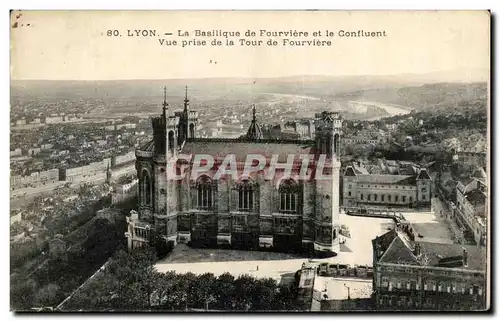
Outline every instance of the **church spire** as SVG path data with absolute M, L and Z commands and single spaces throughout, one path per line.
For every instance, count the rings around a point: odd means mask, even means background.
M 163 108 L 163 117 L 166 121 L 167 115 L 167 110 L 168 106 L 167 99 L 167 94 L 166 87 L 165 85 L 163 89 L 164 93 Z
M 110 160 L 108 160 L 108 163 L 106 171 L 106 183 L 109 184 L 111 182 L 112 174 L 110 166 Z
M 189 103 L 188 94 L 188 86 L 185 86 L 185 92 L 184 107 L 184 111 L 187 112 Z
M 252 120 L 247 132 L 247 139 L 254 140 L 258 140 L 263 139 L 263 133 L 261 128 L 257 122 L 256 117 L 256 109 L 254 104 L 252 110 L 253 109 L 252 114 L 253 112 Z

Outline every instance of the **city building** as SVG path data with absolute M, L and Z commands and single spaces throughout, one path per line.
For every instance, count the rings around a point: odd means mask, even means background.
M 351 207 L 356 208 L 363 207 L 368 208 L 372 207 L 409 208 L 430 208 L 432 195 L 432 180 L 425 168 L 417 169 L 410 167 L 402 167 L 394 174 L 370 174 L 367 169 L 353 164 L 347 167 L 344 173 L 343 178 L 342 205 L 347 208 Z
M 294 121 L 289 121 L 284 124 L 284 129 L 286 130 L 287 129 L 292 130 L 299 135 L 299 137 L 306 139 L 314 139 L 315 135 L 315 129 L 314 120 L 310 119 L 302 119 Z
M 216 139 L 198 138 L 197 127 L 197 112 L 189 110 L 189 100 L 186 93 L 183 112 L 170 116 L 165 94 L 162 115 L 152 119 L 154 139 L 136 150 L 136 164 L 139 192 L 138 213 L 128 218 L 128 230 L 127 234 L 129 248 L 137 247 L 149 241 L 153 234 L 164 236 L 169 241 L 215 246 L 220 245 L 251 248 L 278 248 L 316 251 L 321 255 L 338 252 L 339 242 L 338 232 L 340 163 L 337 159 L 340 143 L 342 120 L 338 113 L 326 112 L 315 114 L 315 140 L 265 140 L 254 111 L 252 120 L 245 137 L 233 139 Z M 262 170 L 235 179 L 231 176 L 214 177 L 214 173 L 223 163 L 227 155 L 234 157 L 239 172 L 243 168 L 248 154 L 261 155 L 267 160 Z M 194 157 L 210 154 L 214 159 L 214 165 L 206 175 L 192 179 L 192 163 L 179 161 L 180 154 Z M 268 173 L 273 155 L 277 155 L 277 163 L 282 164 L 287 163 L 292 166 L 292 177 L 283 179 L 283 169 L 277 169 L 270 179 Z M 302 164 L 299 160 L 303 154 L 312 156 L 307 169 L 313 179 L 294 180 L 293 175 L 300 172 Z M 167 159 L 175 165 L 177 173 L 186 173 L 182 181 L 169 179 L 165 168 Z M 330 179 L 315 180 L 313 175 L 319 160 L 319 155 L 325 155 L 323 171 Z M 293 163 L 288 163 L 289 155 L 293 156 Z
M 374 269 L 373 284 L 374 298 L 378 310 L 480 310 L 486 308 L 486 291 L 487 287 L 486 268 L 486 253 L 484 248 L 475 246 L 464 246 L 457 244 L 448 244 L 421 242 L 416 240 L 411 227 L 407 225 L 398 227 L 372 240 L 373 252 L 373 265 Z
M 487 161 L 487 142 L 485 137 L 480 137 L 476 139 L 471 138 L 469 141 L 462 142 L 456 151 L 456 154 L 459 162 L 470 165 L 479 166 L 485 168 Z
M 474 177 L 466 182 L 458 182 L 456 189 L 456 205 L 453 209 L 453 214 L 457 222 L 465 231 L 464 236 L 467 240 L 473 238 L 475 244 L 486 245 L 487 230 L 486 226 L 487 210 L 487 190 L 486 183 L 484 178 L 486 175 L 483 170 L 483 179 Z
M 114 190 L 112 194 L 112 204 L 117 204 L 131 199 L 137 196 L 137 188 L 138 180 L 137 179 L 125 184 L 118 184 L 118 183 L 114 185 Z

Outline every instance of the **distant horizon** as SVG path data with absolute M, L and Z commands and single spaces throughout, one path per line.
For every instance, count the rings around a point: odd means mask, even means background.
M 202 77 L 187 77 L 165 78 L 124 78 L 102 79 L 84 79 L 66 78 L 62 79 L 52 78 L 10 78 L 10 82 L 17 81 L 73 81 L 77 82 L 94 81 L 160 81 L 205 80 L 216 80 L 235 79 L 247 80 L 249 81 L 258 79 L 265 80 L 282 79 L 305 78 L 311 78 L 315 77 L 322 78 L 344 78 L 367 77 L 375 78 L 392 77 L 423 77 L 437 74 L 448 75 L 455 73 L 463 73 L 463 70 L 441 70 L 437 71 L 418 73 L 407 72 L 388 74 L 349 74 L 339 75 L 317 74 L 299 74 L 279 76 L 269 77 L 228 76 Z M 452 81 L 446 80 L 436 80 L 436 82 L 489 82 L 490 70 L 484 69 L 476 69 L 471 72 L 476 73 L 476 77 L 472 77 L 469 79 L 464 79 Z

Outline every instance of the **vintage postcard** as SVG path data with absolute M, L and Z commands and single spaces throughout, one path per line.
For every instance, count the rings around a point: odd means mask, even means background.
M 12 311 L 140 311 L 144 312 L 289 311 L 343 312 L 348 311 L 486 311 L 490 308 L 491 280 L 490 171 L 490 12 L 480 11 L 17 11 L 11 11 L 10 196 L 10 305 Z

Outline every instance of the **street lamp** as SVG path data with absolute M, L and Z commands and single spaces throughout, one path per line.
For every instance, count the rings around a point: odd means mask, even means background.
M 350 300 L 350 287 L 348 287 L 344 282 L 344 286 L 347 288 L 348 294 L 348 300 Z

